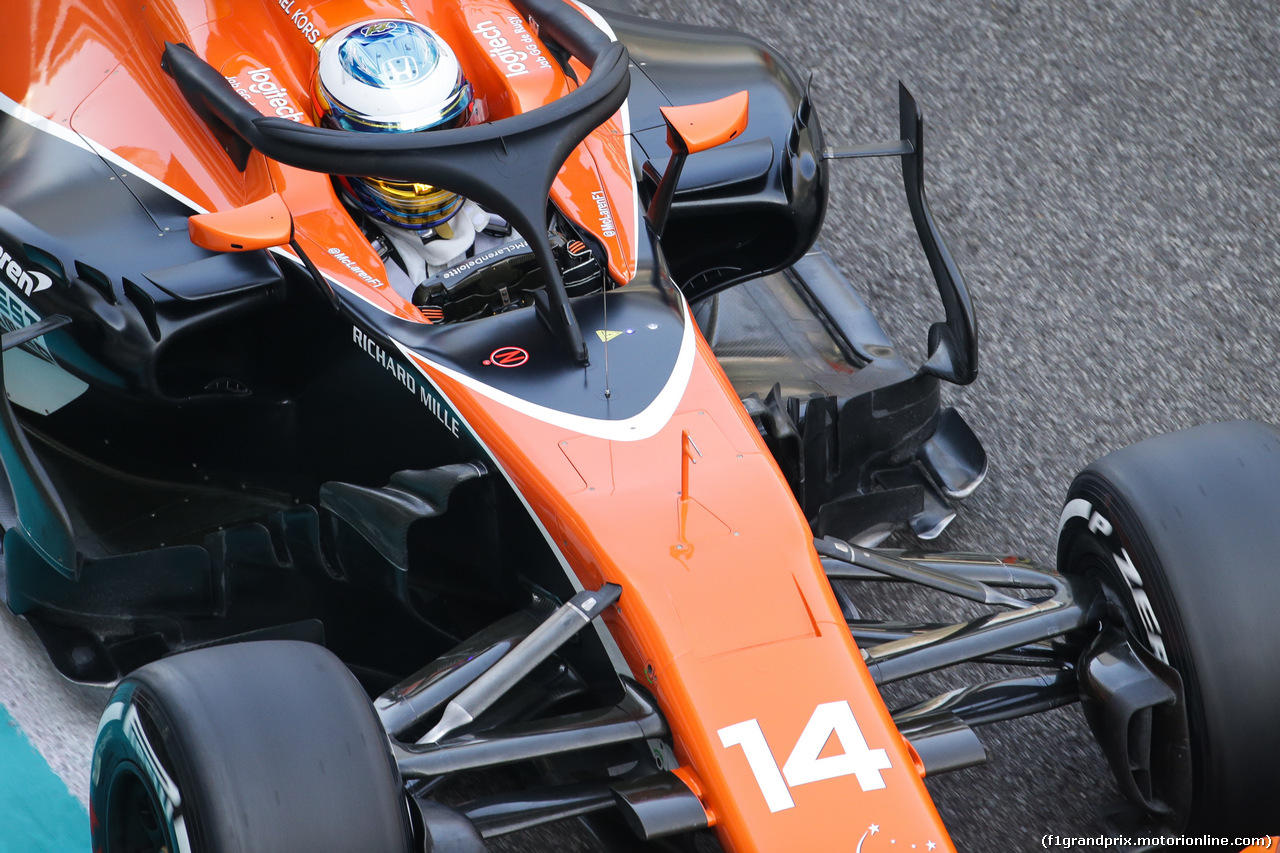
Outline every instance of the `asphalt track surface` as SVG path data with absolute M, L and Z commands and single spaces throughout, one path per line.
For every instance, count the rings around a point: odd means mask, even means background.
M 652 17 L 753 30 L 814 77 L 815 100 L 830 142 L 850 144 L 896 137 L 896 80 L 906 80 L 925 111 L 928 197 L 978 302 L 982 374 L 973 386 L 949 394 L 982 439 L 992 460 L 990 474 L 937 546 L 1015 552 L 1049 562 L 1061 498 L 1075 470 L 1100 454 L 1157 433 L 1214 420 L 1248 417 L 1280 424 L 1275 355 L 1280 349 L 1280 11 L 1275 2 L 1023 2 L 995 0 L 980 3 L 765 0 L 659 1 L 631 6 Z M 931 780 L 929 786 L 959 849 L 974 852 L 1039 850 L 1042 834 L 1089 836 L 1111 832 L 1102 815 L 1121 801 L 1076 708 L 982 730 L 989 764 Z M 836 165 L 823 243 L 869 301 L 899 349 L 921 360 L 926 327 L 942 315 L 908 217 L 895 161 L 856 161 Z M 92 736 L 103 695 L 67 686 L 56 678 L 24 624 L 0 614 L 0 700 L 76 796 L 85 797 Z M 574 851 L 578 843 L 541 835 L 514 849 Z

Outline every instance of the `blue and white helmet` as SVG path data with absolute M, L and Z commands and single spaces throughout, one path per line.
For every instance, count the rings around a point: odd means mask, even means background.
M 347 27 L 328 39 L 321 50 L 316 86 L 317 102 L 327 125 L 359 132 L 393 133 L 414 132 L 461 126 L 467 122 L 473 93 L 449 44 L 429 28 L 410 20 L 376 20 Z M 450 220 L 464 202 L 455 194 L 430 185 L 367 179 L 344 179 L 340 182 L 367 213 L 387 223 L 419 230 L 436 227 Z

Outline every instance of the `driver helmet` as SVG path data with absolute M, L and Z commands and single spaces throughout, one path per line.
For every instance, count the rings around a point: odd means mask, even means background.
M 324 124 L 344 130 L 377 133 L 400 133 L 459 127 L 468 121 L 473 93 L 452 50 L 443 39 L 427 27 L 411 20 L 375 20 L 346 27 L 325 42 L 320 54 L 316 86 L 317 102 Z M 339 177 L 340 184 L 361 208 L 378 220 L 415 231 L 442 226 L 458 212 L 464 200 L 456 194 L 429 184 L 397 182 L 378 179 Z

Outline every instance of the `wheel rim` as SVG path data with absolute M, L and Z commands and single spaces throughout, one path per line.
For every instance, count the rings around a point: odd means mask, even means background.
M 157 801 L 148 784 L 132 764 L 119 766 L 109 789 L 105 819 L 106 848 L 102 853 L 173 853 Z
M 1119 622 L 1133 643 L 1175 669 L 1183 680 L 1183 708 L 1193 730 L 1202 714 L 1195 705 L 1194 670 L 1179 644 L 1166 635 L 1165 657 L 1159 656 L 1148 640 L 1148 631 L 1131 586 L 1125 579 L 1119 566 L 1119 543 L 1123 543 L 1127 558 L 1143 575 L 1145 589 L 1152 577 L 1147 568 L 1155 559 L 1143 528 L 1127 505 L 1090 487 L 1078 492 L 1074 486 L 1069 496 L 1081 495 L 1094 506 L 1107 506 L 1110 521 L 1127 535 L 1077 530 L 1072 550 L 1058 555 L 1065 565 L 1064 572 L 1094 579 L 1100 585 L 1102 593 L 1111 610 L 1111 617 Z M 1169 781 L 1173 776 L 1160 776 L 1161 783 L 1155 797 L 1171 811 L 1156 818 L 1169 829 L 1185 830 L 1197 812 L 1194 802 L 1203 798 L 1198 792 L 1191 800 L 1181 803 L 1171 795 L 1176 786 Z M 1200 768 L 1205 760 L 1193 741 L 1189 783 L 1198 790 L 1201 785 Z M 1175 624 L 1158 601 L 1160 624 Z

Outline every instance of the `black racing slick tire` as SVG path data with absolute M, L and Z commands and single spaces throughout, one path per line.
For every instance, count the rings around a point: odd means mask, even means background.
M 1132 638 L 1177 670 L 1182 680 L 1188 729 L 1191 796 L 1182 813 L 1165 817 L 1177 829 L 1267 836 L 1280 830 L 1280 643 L 1280 431 L 1262 424 L 1242 421 L 1208 425 L 1150 439 L 1106 456 L 1086 468 L 1070 486 L 1060 524 L 1057 563 L 1062 574 L 1087 575 L 1099 580 Z
M 90 795 L 93 848 L 96 853 L 399 853 L 409 852 L 411 833 L 401 781 L 384 732 L 365 693 L 343 664 L 323 647 L 299 642 L 271 641 L 227 645 L 184 653 L 140 668 L 118 684 L 101 719 L 93 760 Z

